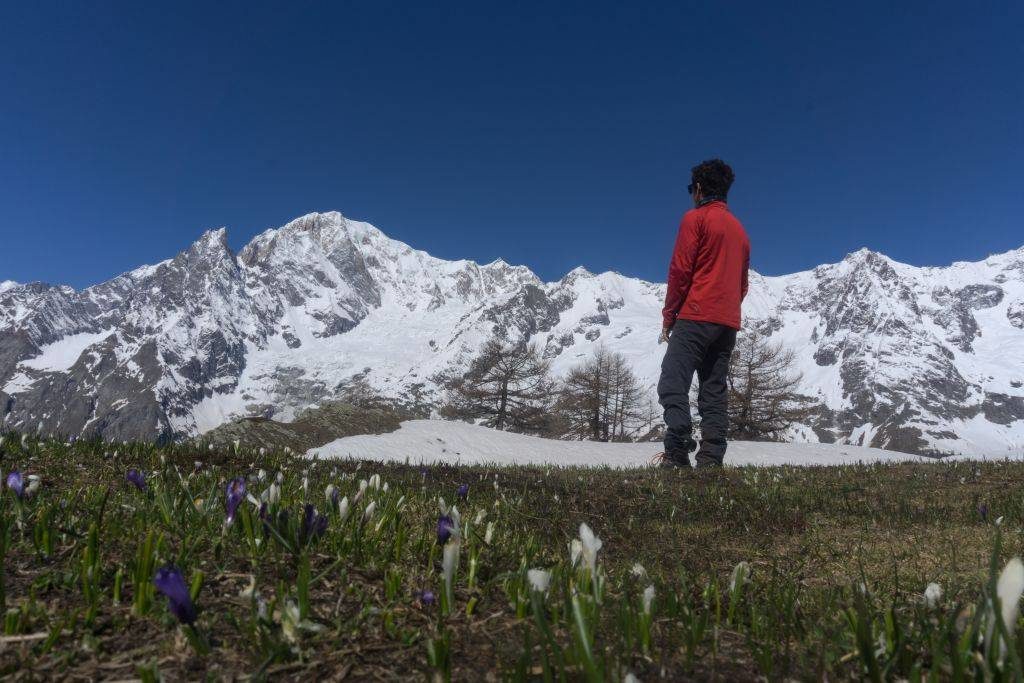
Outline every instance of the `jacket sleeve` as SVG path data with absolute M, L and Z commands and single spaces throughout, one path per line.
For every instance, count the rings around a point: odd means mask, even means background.
M 745 256 L 744 265 L 742 273 L 741 294 L 741 301 L 744 300 L 748 292 L 749 282 L 748 276 L 749 272 L 750 255 L 748 249 Z
M 668 270 L 666 301 L 663 310 L 663 327 L 672 327 L 677 315 L 685 300 L 691 286 L 695 261 L 699 246 L 699 234 L 697 217 L 692 213 L 687 213 L 681 222 Z

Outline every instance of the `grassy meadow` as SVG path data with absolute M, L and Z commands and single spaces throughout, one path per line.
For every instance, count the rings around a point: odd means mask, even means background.
M 1021 680 L 1024 633 L 1019 624 L 1014 557 L 1024 553 L 1024 464 L 955 462 L 822 468 L 738 468 L 712 472 L 394 465 L 355 461 L 309 461 L 291 454 L 251 448 L 64 443 L 7 433 L 0 445 L 3 487 L 0 505 L 0 615 L 0 675 L 10 679 L 524 680 Z

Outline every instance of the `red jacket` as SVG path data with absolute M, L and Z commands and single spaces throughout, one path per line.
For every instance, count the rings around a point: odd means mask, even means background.
M 677 318 L 721 324 L 739 330 L 741 323 L 741 303 L 747 292 L 750 244 L 743 226 L 729 211 L 725 201 L 715 200 L 700 207 L 688 211 L 682 219 L 668 271 L 668 286 L 663 315 L 665 327 L 670 327 Z

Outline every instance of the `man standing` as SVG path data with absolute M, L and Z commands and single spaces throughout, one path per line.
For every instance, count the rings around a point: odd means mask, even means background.
M 682 219 L 669 267 L 667 295 L 663 312 L 663 327 L 659 342 L 669 342 L 662 364 L 658 390 L 667 429 L 664 441 L 663 467 L 690 467 L 689 454 L 697 445 L 692 436 L 689 392 L 694 371 L 699 379 L 698 410 L 701 417 L 702 442 L 696 456 L 697 467 L 721 466 L 725 454 L 728 421 L 727 408 L 727 378 L 730 358 L 741 322 L 741 303 L 747 292 L 750 244 L 743 226 L 729 211 L 725 200 L 735 177 L 732 169 L 720 159 L 711 159 L 693 168 L 689 191 L 695 206 Z

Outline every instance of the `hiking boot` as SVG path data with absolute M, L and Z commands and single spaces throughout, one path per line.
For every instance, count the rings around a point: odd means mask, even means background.
M 696 469 L 705 470 L 714 470 L 721 469 L 723 466 L 722 462 L 712 456 L 704 453 L 698 452 L 695 457 L 696 463 Z
M 687 451 L 674 451 L 666 453 L 660 453 L 656 458 L 659 467 L 663 469 L 692 469 Z

